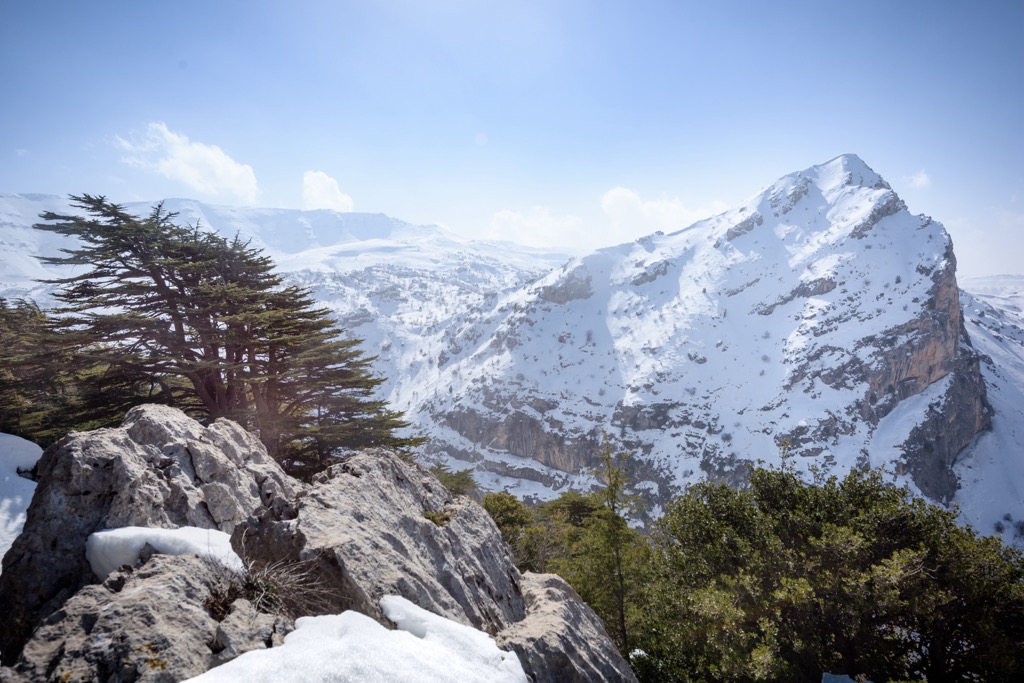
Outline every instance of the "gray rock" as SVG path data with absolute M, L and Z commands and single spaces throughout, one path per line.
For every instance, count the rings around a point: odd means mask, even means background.
M 495 635 L 501 648 L 516 650 L 526 672 L 535 681 L 636 681 L 595 614 L 561 578 L 551 575 L 521 577 L 496 526 L 480 505 L 466 497 L 454 497 L 424 468 L 404 461 L 386 450 L 364 451 L 318 476 L 310 490 L 300 493 L 293 508 L 270 510 L 236 530 L 232 540 L 237 550 L 260 562 L 303 561 L 316 568 L 317 582 L 334 598 L 324 611 L 357 610 L 391 627 L 377 606 L 382 595 L 398 594 L 435 613 Z
M 467 497 L 453 498 L 430 472 L 383 450 L 366 451 L 328 469 L 309 488 L 285 477 L 255 438 L 226 420 L 205 428 L 173 409 L 150 406 L 131 411 L 121 428 L 70 435 L 45 453 L 39 467 L 40 482 L 24 532 L 5 558 L 0 583 L 1 636 L 7 668 L 0 668 L 2 683 L 43 680 L 170 681 L 196 675 L 249 650 L 279 645 L 294 616 L 356 610 L 390 625 L 378 607 L 382 595 L 403 595 L 424 609 L 496 635 L 516 651 L 533 680 L 635 680 L 595 615 L 561 579 L 551 576 L 521 578 L 501 534 L 483 508 Z M 85 539 L 98 529 L 131 525 L 164 527 L 190 525 L 230 531 L 237 551 L 286 587 L 288 601 L 269 604 L 273 617 L 256 608 L 257 596 L 244 593 L 258 582 L 231 581 L 229 571 L 193 556 L 171 557 L 143 551 L 137 568 L 123 568 L 98 585 L 85 559 Z
M 496 641 L 500 648 L 515 650 L 525 670 L 533 677 L 534 683 L 587 683 L 597 681 L 636 681 L 636 678 L 609 638 L 600 620 L 565 581 L 557 575 L 525 573 L 522 577 L 521 585 L 527 604 L 527 617 L 497 634 Z
M 292 497 L 302 486 L 283 473 L 256 438 L 231 421 L 219 420 L 206 428 L 174 408 L 149 405 L 130 410 L 120 428 L 71 434 L 47 449 L 38 464 L 38 484 L 23 531 L 3 559 L 3 571 L 0 575 L 0 614 L 4 614 L 4 628 L 0 630 L 0 652 L 5 665 L 13 662 L 39 621 L 54 612 L 81 587 L 95 580 L 84 555 L 85 541 L 96 530 L 127 526 L 176 527 L 188 525 L 231 532 L 236 524 L 261 507 L 275 505 Z
M 261 562 L 310 561 L 333 599 L 325 608 L 339 611 L 354 609 L 388 625 L 377 604 L 385 594 L 401 595 L 424 609 L 493 634 L 525 616 L 525 605 L 518 589 L 519 574 L 495 524 L 478 504 L 464 497 L 454 499 L 429 471 L 380 449 L 363 452 L 319 475 L 310 490 L 299 494 L 293 510 L 267 510 L 262 517 L 235 531 L 232 541 L 238 551 Z
M 27 679 L 9 667 L 4 666 L 0 666 L 0 683 L 26 683 Z
M 85 586 L 39 626 L 23 650 L 13 672 L 29 680 L 130 682 L 134 681 L 171 682 L 195 676 L 246 651 L 281 643 L 288 626 L 284 620 L 256 612 L 245 598 L 231 602 L 229 585 L 233 577 L 227 569 L 194 556 L 154 555 L 139 568 L 116 571 L 102 584 Z M 230 611 L 221 623 L 215 618 L 225 611 Z M 212 605 L 219 601 L 225 603 L 219 610 Z

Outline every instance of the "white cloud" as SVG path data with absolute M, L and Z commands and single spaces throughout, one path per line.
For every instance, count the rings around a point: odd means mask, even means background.
M 328 209 L 343 212 L 351 212 L 354 206 L 353 199 L 348 195 L 342 192 L 336 180 L 322 171 L 306 171 L 303 176 L 303 208 L 307 210 L 322 209 Z
M 611 221 L 613 233 L 620 242 L 646 235 L 657 231 L 672 232 L 689 226 L 697 221 L 726 210 L 728 206 L 723 202 L 715 201 L 708 207 L 690 208 L 676 197 L 651 200 L 644 200 L 636 191 L 622 187 L 615 187 L 604 194 L 601 199 L 601 208 Z
M 252 167 L 234 160 L 218 146 L 192 141 L 187 136 L 170 131 L 164 122 L 150 122 L 142 135 L 132 133 L 129 139 L 116 137 L 116 144 L 128 154 L 121 161 L 138 168 L 155 173 L 183 184 L 204 198 L 211 198 L 251 205 L 257 202 L 260 194 L 259 187 Z
M 659 230 L 667 232 L 681 229 L 729 208 L 724 202 L 714 201 L 709 207 L 689 208 L 676 198 L 665 198 L 658 200 L 645 200 L 635 191 L 620 186 L 606 192 L 601 198 L 600 207 L 605 215 L 595 211 L 593 219 L 584 220 L 575 215 L 556 215 L 549 207 L 535 206 L 527 211 L 502 210 L 494 214 L 484 238 L 507 240 L 530 246 L 567 248 L 576 251 L 592 250 L 631 241 Z
M 923 189 L 931 186 L 931 179 L 927 172 L 923 168 L 916 173 L 905 178 L 905 179 L 912 188 Z
M 556 216 L 546 207 L 536 206 L 525 212 L 503 210 L 495 213 L 484 237 L 488 239 L 506 240 L 525 245 L 543 247 L 576 246 L 583 232 L 583 224 L 580 218 L 572 215 Z

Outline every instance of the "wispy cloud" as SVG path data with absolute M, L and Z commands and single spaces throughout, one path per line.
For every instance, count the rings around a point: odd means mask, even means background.
M 619 186 L 608 191 L 601 197 L 601 208 L 611 221 L 614 232 L 624 241 L 659 230 L 667 232 L 678 230 L 688 226 L 697 221 L 726 210 L 728 206 L 723 202 L 716 201 L 706 207 L 689 207 L 676 197 L 648 200 L 643 199 L 636 191 Z
M 582 232 L 582 220 L 574 215 L 557 216 L 547 207 L 535 206 L 524 212 L 505 210 L 495 212 L 485 237 L 491 239 L 507 240 L 530 246 L 542 246 L 546 247 L 574 245 Z
M 341 212 L 352 212 L 354 205 L 352 197 L 341 191 L 337 181 L 327 174 L 321 171 L 306 171 L 303 176 L 303 208 L 307 210 L 320 209 L 329 209 Z
M 137 168 L 158 174 L 185 185 L 202 197 L 251 205 L 257 203 L 260 193 L 258 182 L 251 166 L 237 162 L 218 146 L 190 140 L 187 136 L 169 130 L 164 122 L 150 122 L 142 133 L 131 133 L 128 138 L 116 137 L 115 142 L 126 154 L 122 161 Z
M 910 185 L 910 187 L 919 189 L 926 188 L 931 186 L 931 179 L 928 173 L 923 168 L 917 172 L 909 176 L 905 177 L 906 182 Z
M 572 250 L 590 250 L 631 241 L 659 230 L 670 231 L 681 229 L 729 208 L 724 202 L 713 202 L 707 207 L 690 208 L 677 198 L 645 200 L 635 191 L 622 187 L 616 187 L 601 195 L 600 205 L 604 218 L 598 212 L 596 220 L 585 221 L 576 215 L 558 215 L 546 206 L 535 206 L 526 211 L 503 210 L 494 214 L 485 236 L 491 239 L 504 239 L 531 246 L 566 248 Z

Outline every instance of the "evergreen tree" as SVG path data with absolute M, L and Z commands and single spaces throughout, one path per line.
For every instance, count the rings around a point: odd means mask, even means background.
M 640 615 L 637 608 L 640 590 L 645 580 L 649 556 L 649 544 L 642 534 L 629 526 L 626 517 L 631 514 L 634 500 L 626 491 L 628 480 L 624 457 L 616 452 L 610 439 L 605 435 L 604 445 L 598 456 L 600 464 L 599 474 L 604 484 L 603 488 L 588 496 L 592 504 L 590 511 L 575 524 L 576 529 L 568 535 L 568 553 L 552 562 L 553 569 L 565 578 L 602 619 L 608 632 L 624 655 L 631 650 L 631 632 Z
M 116 378 L 141 378 L 152 387 L 147 399 L 166 402 L 211 418 L 230 417 L 256 432 L 272 454 L 297 476 L 308 476 L 326 466 L 330 456 L 342 450 L 373 446 L 408 448 L 421 440 L 398 437 L 395 431 L 406 426 L 399 414 L 370 397 L 382 380 L 369 373 L 372 359 L 361 354 L 357 340 L 340 338 L 326 310 L 315 306 L 309 291 L 285 284 L 273 271 L 272 260 L 236 237 L 230 240 L 196 227 L 176 225 L 174 215 L 158 205 L 142 219 L 100 196 L 72 196 L 74 206 L 85 211 L 85 216 L 45 213 L 36 228 L 77 238 L 79 246 L 43 260 L 50 264 L 83 266 L 82 272 L 52 281 L 59 289 L 62 339 L 77 359 L 109 368 L 105 391 L 116 385 Z M 142 402 L 129 392 L 127 401 Z
M 471 469 L 453 471 L 445 463 L 439 463 L 430 468 L 431 473 L 435 475 L 440 483 L 447 489 L 452 496 L 466 495 L 478 499 L 478 488 Z
M 615 455 L 613 444 L 606 438 L 599 459 L 599 475 L 605 486 L 594 493 L 584 494 L 574 491 L 567 491 L 554 500 L 542 503 L 531 509 L 507 493 L 486 494 L 482 502 L 511 548 L 518 566 L 522 571 L 557 572 L 572 586 L 603 621 L 609 634 L 623 653 L 629 653 L 632 629 L 641 616 L 638 610 L 639 594 L 646 578 L 650 552 L 648 540 L 638 531 L 630 527 L 625 517 L 632 512 L 633 498 L 625 492 L 628 481 L 623 455 Z
M 527 528 L 531 524 L 533 517 L 531 510 L 527 505 L 507 492 L 502 491 L 485 494 L 482 499 L 482 505 L 497 526 L 505 542 L 513 549 L 517 564 L 521 561 L 519 547 Z
M 645 655 L 632 658 L 635 670 L 643 681 L 820 681 L 825 670 L 874 680 L 997 681 L 1018 680 L 1024 672 L 1024 563 L 1021 553 L 958 525 L 954 513 L 912 498 L 906 490 L 885 485 L 880 473 L 852 471 L 844 479 L 831 478 L 807 484 L 793 471 L 756 469 L 744 490 L 706 482 L 694 486 L 673 502 L 656 526 L 654 576 L 648 585 L 644 624 L 637 643 Z

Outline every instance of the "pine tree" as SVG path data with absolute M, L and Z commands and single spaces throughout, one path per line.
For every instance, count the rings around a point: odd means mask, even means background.
M 623 654 L 630 653 L 632 627 L 639 617 L 637 607 L 639 591 L 645 579 L 649 553 L 649 543 L 638 531 L 630 527 L 626 518 L 632 511 L 634 500 L 627 492 L 628 477 L 624 456 L 616 451 L 610 438 L 605 434 L 603 446 L 598 455 L 600 466 L 598 473 L 605 487 L 588 496 L 594 508 L 578 523 L 576 532 L 569 535 L 569 552 L 566 557 L 557 559 L 552 564 L 555 570 L 565 578 L 602 619 L 610 635 Z
M 143 378 L 153 388 L 149 397 L 210 418 L 228 417 L 257 432 L 269 451 L 292 473 L 304 477 L 324 468 L 338 451 L 373 446 L 409 448 L 421 439 L 399 437 L 395 432 L 407 426 L 399 414 L 371 396 L 382 380 L 369 372 L 372 359 L 358 351 L 359 340 L 341 338 L 326 309 L 316 307 L 308 290 L 286 285 L 274 271 L 271 259 L 239 238 L 227 239 L 196 226 L 182 226 L 158 203 L 147 217 L 139 218 L 101 196 L 72 196 L 73 206 L 84 211 L 86 216 L 45 213 L 36 228 L 77 238 L 80 246 L 43 260 L 51 264 L 84 266 L 83 272 L 49 282 L 59 286 L 61 332 L 78 359 L 110 368 L 111 377 Z

